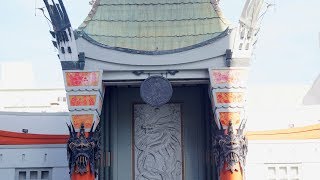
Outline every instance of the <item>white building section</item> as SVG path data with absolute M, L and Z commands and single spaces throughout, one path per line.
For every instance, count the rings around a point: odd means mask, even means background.
M 281 140 L 263 141 L 249 141 L 249 152 L 247 158 L 247 180 L 254 180 L 258 179 L 265 180 L 280 180 L 284 179 L 291 180 L 312 180 L 316 179 L 316 173 L 320 166 L 320 139 L 316 140 L 295 140 L 285 141 Z
M 68 175 L 67 154 L 65 145 L 16 145 L 12 146 L 10 145 L 6 146 L 1 144 L 0 149 L 0 180 L 18 180 L 22 179 L 49 180 L 69 180 L 70 178 Z
M 64 89 L 0 89 L 0 111 L 11 112 L 66 112 L 68 111 L 66 99 L 66 93 Z
M 68 129 L 66 123 L 70 123 L 68 113 L 36 113 L 14 112 L 0 112 L 0 120 L 1 126 L 0 130 L 4 130 L 6 131 L 22 133 L 23 131 L 27 131 L 27 133 L 34 134 L 68 134 Z

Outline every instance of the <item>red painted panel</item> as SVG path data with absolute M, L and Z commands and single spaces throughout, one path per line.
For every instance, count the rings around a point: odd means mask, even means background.
M 0 145 L 23 145 L 42 144 L 66 144 L 67 140 L 69 137 L 69 135 L 52 135 L 36 134 L 32 134 L 18 133 L 14 132 L 2 131 L 0 129 Z
M 86 129 L 91 128 L 94 121 L 94 115 L 92 114 L 80 114 L 78 115 L 72 115 L 72 121 L 75 128 L 78 129 L 80 128 L 82 123 L 83 123 Z
M 90 172 L 90 167 L 89 164 L 86 168 L 86 169 L 88 172 L 82 175 L 78 173 L 73 172 L 72 177 L 71 175 L 71 180 L 94 180 L 95 178 L 94 174 Z M 75 168 L 77 168 L 76 166 Z
M 77 86 L 98 86 L 100 78 L 100 73 L 98 72 L 66 72 L 65 77 L 66 75 L 66 86 L 72 87 Z
M 230 119 L 231 120 L 233 121 L 231 122 L 235 125 L 241 124 L 240 123 L 241 119 L 240 116 L 240 112 L 221 112 L 219 113 L 221 124 L 225 126 L 229 126 Z
M 70 101 L 70 105 L 73 106 L 94 106 L 96 102 L 96 95 L 70 95 L 69 97 Z
M 220 103 L 244 103 L 245 99 L 244 97 L 244 93 L 236 92 L 217 92 L 216 94 L 217 102 Z
M 240 171 L 231 172 L 230 170 L 227 171 L 225 170 L 227 165 L 225 164 L 223 168 L 222 172 L 220 172 L 220 180 L 243 180 L 242 172 Z M 239 164 L 236 166 L 238 166 L 237 169 L 241 169 Z

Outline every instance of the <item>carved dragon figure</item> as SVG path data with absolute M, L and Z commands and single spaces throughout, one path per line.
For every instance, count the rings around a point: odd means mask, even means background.
M 243 128 L 239 128 L 237 133 L 234 132 L 234 130 L 232 122 L 230 121 L 227 131 L 226 135 L 223 129 L 217 132 L 219 133 L 214 137 L 213 144 L 213 150 L 216 166 L 217 164 L 218 170 L 218 175 L 222 171 L 225 163 L 227 165 L 225 170 L 227 171 L 231 171 L 232 173 L 235 171 L 242 171 L 244 175 L 245 167 L 245 162 L 247 153 L 247 149 L 248 143 L 246 138 L 243 134 Z M 240 168 L 239 170 L 237 164 L 240 163 Z
M 73 172 L 83 174 L 88 173 L 87 166 L 90 165 L 90 172 L 95 174 L 96 175 L 97 175 L 97 171 L 96 166 L 99 161 L 101 155 L 100 152 L 100 135 L 99 126 L 98 126 L 96 131 L 93 131 L 94 124 L 93 124 L 89 133 L 88 137 L 86 137 L 84 125 L 83 123 L 80 128 L 79 137 L 78 134 L 75 130 L 74 126 L 71 124 L 72 125 L 68 125 L 69 133 L 70 133 L 70 137 L 67 143 L 67 152 L 69 164 L 70 174 L 70 176 Z

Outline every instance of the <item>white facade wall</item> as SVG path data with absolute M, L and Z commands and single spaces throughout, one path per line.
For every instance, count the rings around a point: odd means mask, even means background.
M 66 100 L 66 93 L 64 89 L 0 89 L 0 111 L 13 112 L 67 112 L 68 108 Z
M 249 150 L 247 158 L 247 164 L 246 168 L 247 176 L 247 180 L 268 180 L 268 167 L 283 167 L 285 166 L 292 167 L 299 166 L 299 172 L 300 180 L 313 180 L 319 178 L 317 175 L 318 170 L 320 167 L 320 140 L 302 140 L 282 141 L 249 141 Z
M 0 180 L 15 180 L 16 169 L 33 169 L 50 168 L 52 175 L 52 180 L 70 180 L 67 159 L 66 145 L 18 145 L 12 146 L 2 145 L 0 148 Z
M 69 173 L 69 169 L 65 167 L 56 167 L 58 168 L 53 168 L 52 175 L 52 180 L 70 180 Z
M 15 180 L 15 169 L 13 168 L 0 168 L 0 179 L 3 180 Z
M 0 112 L 0 130 L 22 133 L 22 129 L 27 129 L 28 133 L 35 134 L 50 134 L 48 135 L 57 134 L 69 134 L 68 129 L 66 123 L 70 124 L 69 113 L 65 112 L 53 113 L 36 113 L 16 112 Z
M 268 180 L 268 167 L 280 167 L 285 166 L 291 167 L 299 166 L 299 180 L 315 180 L 320 165 L 320 140 L 311 140 L 313 141 L 305 140 L 298 141 L 249 141 L 249 152 L 247 158 L 246 172 L 247 180 Z M 16 169 L 25 168 L 52 168 L 52 180 L 60 180 L 69 179 L 67 163 L 67 154 L 65 145 L 23 145 L 21 146 L 0 146 L 0 179 L 14 180 Z

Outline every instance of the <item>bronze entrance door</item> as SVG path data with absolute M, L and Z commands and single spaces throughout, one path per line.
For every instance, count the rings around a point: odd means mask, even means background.
M 107 176 L 111 180 L 206 180 L 208 176 L 208 161 L 206 156 L 206 152 L 208 148 L 207 128 L 208 126 L 206 112 L 206 107 L 208 96 L 206 86 L 191 86 L 187 87 L 174 87 L 173 97 L 169 103 L 159 108 L 155 108 L 143 103 L 140 97 L 139 88 L 117 87 L 109 89 L 111 92 L 109 96 L 111 100 L 109 104 L 110 126 L 109 132 L 110 158 L 110 170 Z

